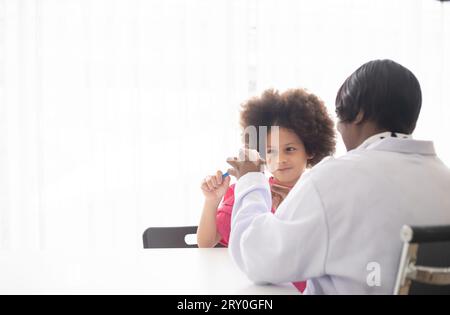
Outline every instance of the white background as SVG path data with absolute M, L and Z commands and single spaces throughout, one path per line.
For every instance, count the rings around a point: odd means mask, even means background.
M 238 120 L 240 103 L 270 87 L 281 89 L 304 87 L 320 96 L 334 116 L 334 99 L 339 86 L 360 65 L 372 59 L 390 58 L 411 69 L 422 83 L 423 107 L 414 138 L 434 140 L 439 156 L 450 165 L 450 4 L 431 0 L 328 0 L 324 1 L 236 0 L 34 0 L 0 0 L 0 249 L 95 249 L 141 248 L 141 233 L 149 226 L 196 225 L 201 215 L 202 199 L 199 184 L 203 177 L 216 170 L 226 168 L 225 158 L 237 151 L 240 141 Z M 338 146 L 338 155 L 345 152 L 341 141 Z

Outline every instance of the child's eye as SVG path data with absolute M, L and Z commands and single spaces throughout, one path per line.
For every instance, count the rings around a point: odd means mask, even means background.
M 288 147 L 286 150 L 289 152 L 295 151 L 297 149 L 293 147 Z
M 276 150 L 268 149 L 267 152 L 267 154 L 272 154 L 276 153 Z

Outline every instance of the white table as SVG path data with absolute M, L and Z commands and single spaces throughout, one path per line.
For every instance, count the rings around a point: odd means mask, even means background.
M 300 294 L 292 284 L 258 286 L 252 283 L 233 263 L 226 249 L 218 248 L 211 249 L 149 249 L 136 252 L 69 253 L 45 251 L 35 252 L 20 252 L 0 251 L 0 294 L 200 294 L 245 294 L 265 295 L 278 294 Z

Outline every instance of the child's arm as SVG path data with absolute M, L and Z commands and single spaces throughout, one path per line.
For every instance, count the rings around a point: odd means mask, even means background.
M 200 222 L 197 232 L 197 242 L 199 248 L 211 248 L 215 246 L 221 240 L 221 235 L 217 232 L 216 223 L 217 208 L 219 207 L 220 200 L 217 202 L 213 200 L 205 200 L 203 211 Z
M 230 175 L 222 179 L 222 174 L 219 170 L 215 175 L 206 177 L 203 181 L 201 187 L 203 193 L 205 197 L 203 211 L 197 232 L 197 239 L 198 247 L 203 248 L 208 248 L 213 247 L 220 241 L 221 237 L 217 230 L 216 223 L 217 209 L 222 199 L 229 187 L 230 181 Z

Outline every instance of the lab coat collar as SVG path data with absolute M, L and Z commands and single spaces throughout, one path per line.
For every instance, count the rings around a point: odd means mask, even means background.
M 426 141 L 414 140 L 411 135 L 396 133 L 388 132 L 384 132 L 372 136 L 367 139 L 357 148 L 354 150 L 370 150 L 389 151 L 394 152 L 411 154 L 432 155 L 436 155 L 433 142 L 431 141 Z

